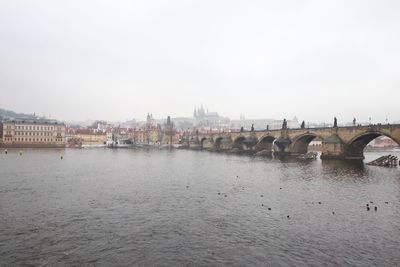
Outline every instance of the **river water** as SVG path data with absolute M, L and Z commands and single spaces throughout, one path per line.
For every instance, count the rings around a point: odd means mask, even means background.
M 0 266 L 192 266 L 372 266 L 400 266 L 400 168 L 387 168 L 335 161 L 288 161 L 204 152 L 178 150 L 172 151 L 119 150 L 103 149 L 59 150 L 25 150 L 21 157 L 16 150 L 0 154 Z M 380 153 L 366 153 L 367 160 L 377 158 Z M 372 207 L 367 212 L 366 203 Z

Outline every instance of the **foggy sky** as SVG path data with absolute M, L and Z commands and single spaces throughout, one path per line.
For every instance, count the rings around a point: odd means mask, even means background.
M 40 1 L 0 0 L 0 107 L 20 112 L 43 114 L 62 120 L 104 119 L 108 120 L 143 119 L 148 111 L 158 118 L 170 116 L 191 116 L 195 105 L 201 105 L 237 120 L 242 113 L 248 118 L 292 118 L 295 114 L 302 121 L 329 121 L 336 115 L 340 122 L 351 121 L 353 117 L 366 122 L 371 115 L 373 122 L 400 120 L 400 1 L 216 1 L 82 1 Z

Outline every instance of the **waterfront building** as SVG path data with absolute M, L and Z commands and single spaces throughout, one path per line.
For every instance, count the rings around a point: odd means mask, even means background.
M 65 147 L 65 124 L 56 121 L 40 119 L 38 120 L 19 120 L 11 120 L 3 121 L 2 126 L 2 146 L 6 147 Z
M 135 144 L 147 144 L 147 138 L 146 131 L 144 129 L 138 128 L 140 129 L 134 129 L 133 134 L 133 139 Z
M 150 144 L 158 144 L 160 141 L 161 130 L 159 126 L 151 126 L 146 128 L 147 139 L 147 143 Z
M 132 140 L 134 144 L 142 144 L 151 145 L 160 144 L 163 139 L 163 133 L 160 125 L 148 124 L 141 128 L 128 129 L 130 130 L 125 132 L 125 134 Z
M 70 140 L 80 140 L 80 142 L 84 145 L 98 145 L 103 144 L 107 141 L 107 137 L 105 132 L 98 130 L 91 129 L 87 128 L 67 128 L 67 142 Z
M 170 116 L 168 116 L 167 119 L 166 123 L 163 126 L 162 134 L 162 138 L 160 140 L 162 144 L 170 145 L 179 144 L 181 137 L 174 124 L 171 120 Z
M 0 122 L 0 146 L 2 144 L 3 140 L 3 124 L 1 120 Z

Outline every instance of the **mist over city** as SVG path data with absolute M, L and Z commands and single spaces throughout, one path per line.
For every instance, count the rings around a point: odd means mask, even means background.
M 400 110 L 396 107 L 399 84 L 400 38 L 399 2 L 395 1 L 336 1 L 329 3 L 306 1 L 253 1 L 250 5 L 239 1 L 119 1 L 115 4 L 108 1 L 71 1 L 63 2 L 43 0 L 39 2 L 17 1 L 1 1 L 0 18 L 0 72 L 1 108 L 26 113 L 34 113 L 65 121 L 97 120 L 120 121 L 131 119 L 144 120 L 149 112 L 158 118 L 190 116 L 194 106 L 204 105 L 224 116 L 239 120 L 241 115 L 256 119 L 267 118 L 280 119 L 297 117 L 301 120 L 316 122 L 330 122 L 334 116 L 350 122 L 355 116 L 361 121 L 368 121 L 370 116 L 377 122 L 400 120 Z
M 0 0 L 0 266 L 398 266 L 400 241 L 400 161 L 400 2 L 392 0 L 305 1 L 175 0 L 134 1 L 86 0 L 56 1 Z

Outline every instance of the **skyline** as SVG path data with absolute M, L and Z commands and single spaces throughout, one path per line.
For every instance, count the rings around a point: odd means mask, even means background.
M 62 120 L 96 120 L 121 121 L 132 118 L 143 120 L 149 111 L 157 118 L 191 116 L 194 107 L 202 103 L 212 111 L 218 111 L 220 115 L 236 119 L 242 114 L 247 118 L 291 118 L 296 115 L 301 120 L 320 122 L 329 121 L 335 116 L 341 121 L 351 121 L 354 116 L 359 121 L 368 121 L 370 116 L 374 122 L 396 121 L 400 119 L 397 96 L 400 85 L 400 17 L 400 3 L 386 0 L 385 5 L 372 1 L 336 1 L 332 3 L 287 1 L 277 3 L 258 1 L 246 6 L 239 1 L 200 2 L 170 1 L 156 1 L 152 3 L 121 1 L 116 4 L 109 1 L 76 1 L 60 2 L 0 1 L 0 107 L 18 112 L 42 114 Z
M 334 118 L 338 119 L 338 126 L 348 126 L 354 123 L 353 119 L 356 119 L 356 123 L 361 125 L 374 124 L 400 124 L 399 120 L 374 121 L 372 117 L 367 120 L 361 121 L 354 117 L 350 119 L 346 118 L 342 119 L 335 117 L 322 121 L 308 121 L 299 119 L 296 115 L 292 117 L 278 118 L 267 117 L 263 118 L 249 118 L 242 115 L 238 118 L 231 118 L 220 114 L 216 111 L 210 111 L 206 108 L 204 110 L 206 115 L 210 113 L 213 118 L 217 115 L 220 119 L 227 120 L 231 123 L 237 123 L 240 121 L 247 123 L 256 123 L 253 125 L 258 125 L 258 129 L 260 129 L 260 122 L 265 121 L 272 121 L 276 122 L 285 120 L 291 121 L 292 127 L 289 128 L 297 128 L 292 126 L 297 122 L 299 127 L 303 120 L 306 125 L 314 125 L 326 124 L 328 128 L 333 124 Z M 15 119 L 22 120 L 27 116 L 32 117 L 24 120 L 32 120 L 34 115 L 38 119 L 42 119 L 63 122 L 68 124 L 86 126 L 90 123 L 97 122 L 101 122 L 114 124 L 127 123 L 145 123 L 148 119 L 130 118 L 123 120 L 118 120 L 114 121 L 101 118 L 97 118 L 82 120 L 62 120 L 53 117 L 49 117 L 44 114 L 43 115 L 34 113 L 24 113 L 16 111 L 2 109 L 0 106 L 0 118 L 6 119 L 6 121 Z M 168 115 L 161 117 L 154 117 L 152 113 L 148 112 L 145 117 L 150 115 L 152 120 L 158 123 L 161 121 L 167 121 L 169 117 L 172 121 L 185 119 L 186 120 L 192 120 L 197 121 L 193 114 L 184 116 L 172 117 Z M 16 113 L 14 115 L 6 114 L 8 112 Z M 5 116 L 1 113 L 6 111 Z M 227 122 L 221 122 L 221 124 L 225 124 Z M 262 125 L 262 128 L 266 125 Z

